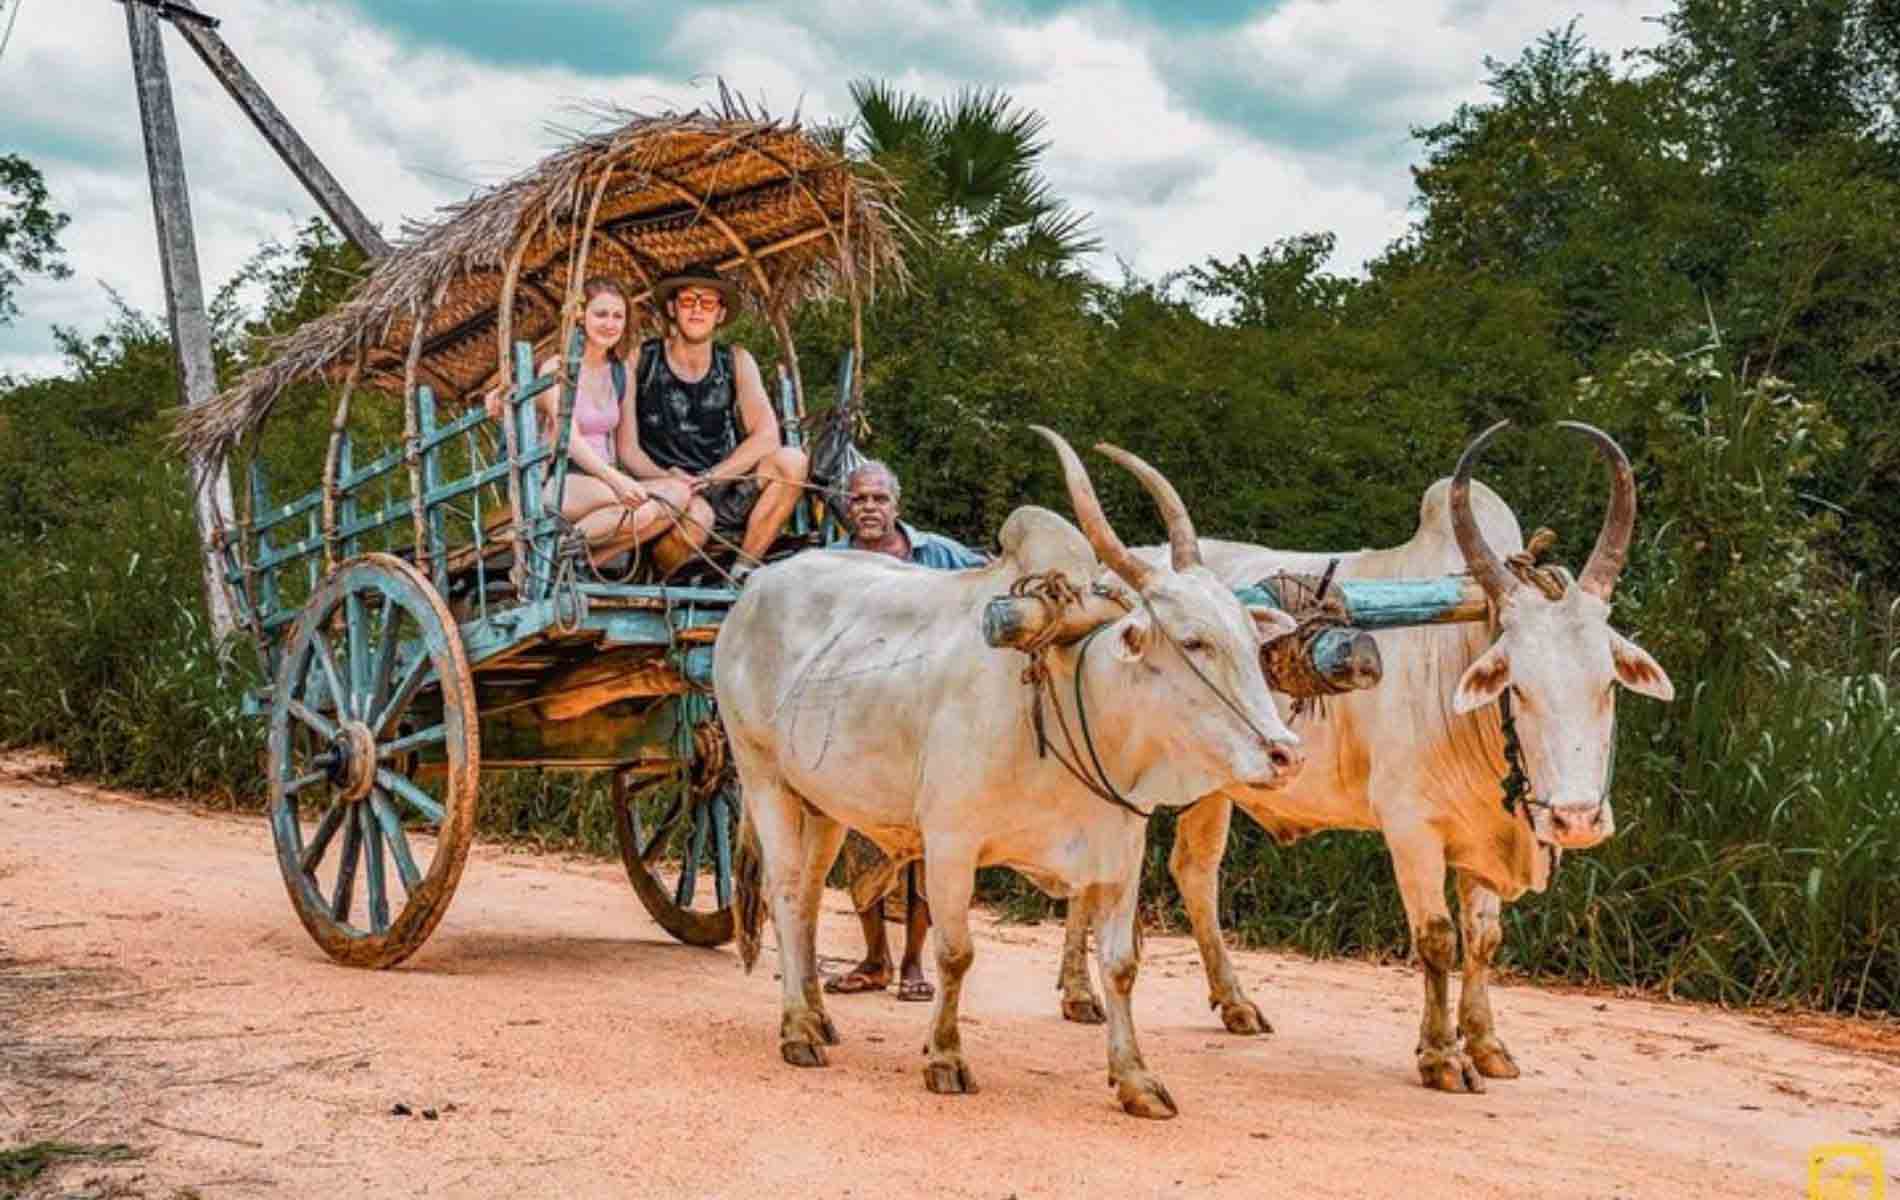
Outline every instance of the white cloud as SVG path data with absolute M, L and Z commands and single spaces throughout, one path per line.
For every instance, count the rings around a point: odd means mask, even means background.
M 845 115 L 849 79 L 874 74 L 926 95 L 946 95 L 967 82 L 998 83 L 1049 118 L 1049 173 L 1057 192 L 1096 215 L 1105 271 L 1120 257 L 1148 275 L 1312 230 L 1338 233 L 1337 268 L 1352 270 L 1405 228 L 1411 125 L 1442 120 L 1459 102 L 1482 98 L 1483 54 L 1510 59 L 1541 32 L 1578 14 L 1592 45 L 1611 50 L 1656 39 L 1641 0 L 1556 4 L 1292 0 L 1237 30 L 1186 35 L 1096 7 L 1041 20 L 997 18 L 974 1 L 893 0 L 870 14 L 845 0 L 826 0 L 798 9 L 766 4 L 692 10 L 667 36 L 665 60 L 679 64 L 679 78 L 589 76 L 559 67 L 497 67 L 448 48 L 407 46 L 345 6 L 305 0 L 222 0 L 222 33 L 343 184 L 386 231 L 530 165 L 554 143 L 547 125 L 576 123 L 575 104 L 602 98 L 641 108 L 699 103 L 720 74 L 782 113 L 799 104 L 809 119 Z M 21 292 L 22 321 L 0 332 L 0 370 L 47 369 L 53 322 L 94 329 L 102 312 L 101 281 L 154 313 L 163 303 L 121 6 L 43 1 L 26 6 L 0 74 L 0 145 L 25 144 L 72 223 L 63 237 L 76 277 L 64 282 L 33 280 Z M 178 36 L 165 33 L 206 286 L 226 280 L 263 239 L 285 236 L 316 208 Z M 1228 88 L 1237 110 L 1210 104 L 1199 84 Z M 1313 137 L 1314 123 L 1331 120 L 1341 132 Z

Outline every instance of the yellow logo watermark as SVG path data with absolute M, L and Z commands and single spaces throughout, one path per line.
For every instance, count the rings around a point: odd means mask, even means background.
M 1813 1146 L 1808 1155 L 1807 1200 L 1886 1200 L 1887 1180 L 1881 1151 L 1876 1145 L 1863 1143 L 1830 1143 Z

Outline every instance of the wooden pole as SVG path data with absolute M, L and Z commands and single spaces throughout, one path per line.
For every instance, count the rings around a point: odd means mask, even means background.
M 187 14 L 197 11 L 188 0 L 174 0 L 164 13 L 319 205 L 334 226 L 371 260 L 389 255 L 390 246 L 268 96 L 207 19 L 195 20 Z M 133 0 L 129 7 L 141 6 L 139 0 Z
M 210 401 L 217 388 L 211 336 L 200 278 L 183 161 L 156 10 L 135 1 L 125 7 L 167 303 L 169 325 L 183 403 L 189 407 Z M 218 543 L 232 523 L 233 508 L 228 469 L 221 459 L 213 475 L 204 457 L 190 462 L 195 513 L 203 551 L 202 564 L 208 616 L 213 633 L 220 638 L 236 632 L 235 616 L 222 574 Z

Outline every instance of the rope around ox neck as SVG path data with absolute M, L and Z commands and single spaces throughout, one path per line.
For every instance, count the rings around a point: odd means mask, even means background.
M 1082 694 L 1082 676 L 1089 645 L 1112 621 L 1098 626 L 1082 638 L 1078 648 L 1074 679 L 1074 691 L 1078 720 L 1095 774 L 1093 780 L 1082 771 L 1078 751 L 1046 661 L 1047 642 L 1034 653 L 1022 679 L 1032 687 L 1032 726 L 1036 736 L 1038 758 L 1053 754 L 1057 761 L 1092 794 L 1145 820 L 1152 818 L 1152 813 L 1142 810 L 1122 795 L 1107 776 L 1094 746 Z M 1069 752 L 1067 757 L 1048 740 L 1042 712 L 1042 701 L 1046 691 Z
M 1079 642 L 1073 684 L 1078 723 L 1096 776 L 1092 780 L 1080 770 L 1076 748 L 1046 663 L 1047 641 L 1034 651 L 1022 679 L 1033 688 L 1032 721 L 1037 740 L 1039 758 L 1049 752 L 1092 793 L 1146 820 L 1154 815 L 1135 806 L 1109 780 L 1094 746 L 1081 686 L 1088 647 L 1113 622 L 1106 622 L 1087 633 Z M 1273 743 L 1238 703 L 1205 674 L 1160 619 L 1145 596 L 1141 598 L 1153 624 L 1170 643 L 1196 678 L 1266 746 Z M 1074 762 L 1063 756 L 1047 739 L 1041 708 L 1042 695 L 1046 690 Z

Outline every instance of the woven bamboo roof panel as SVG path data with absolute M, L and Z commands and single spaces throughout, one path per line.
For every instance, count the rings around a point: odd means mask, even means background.
M 262 425 L 279 395 L 295 382 L 344 378 L 361 359 L 359 386 L 403 394 L 411 348 L 416 350 L 416 379 L 450 402 L 472 402 L 505 370 L 504 314 L 508 341 L 526 339 L 545 349 L 556 340 L 583 278 L 602 274 L 621 278 L 654 326 L 652 283 L 688 265 L 711 262 L 742 288 L 745 302 L 774 317 L 803 300 L 842 291 L 859 304 L 879 283 L 903 279 L 889 182 L 844 157 L 840 132 L 757 114 L 722 87 L 720 103 L 710 110 L 649 116 L 597 107 L 606 127 L 579 137 L 518 177 L 443 209 L 432 221 L 407 224 L 391 255 L 378 261 L 349 299 L 329 313 L 265 345 L 263 361 L 212 401 L 181 414 L 176 436 L 187 454 L 221 457 Z

